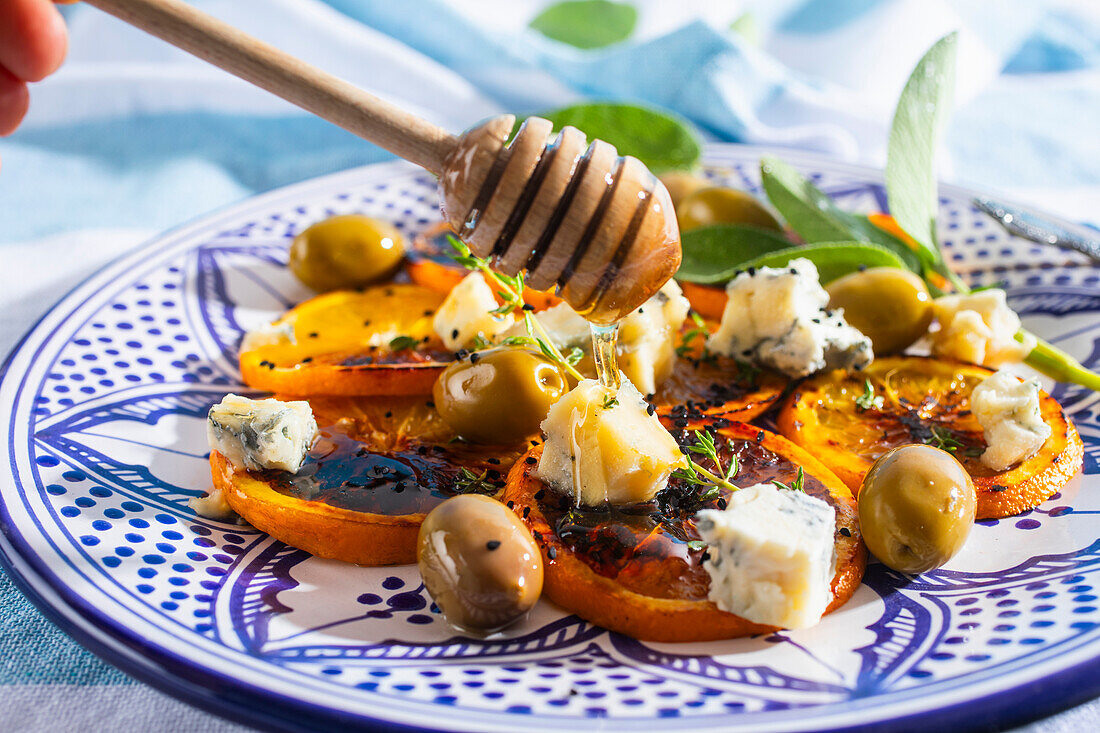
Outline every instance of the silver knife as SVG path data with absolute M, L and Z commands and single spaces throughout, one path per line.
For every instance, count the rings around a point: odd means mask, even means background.
M 1047 244 L 1073 250 L 1084 254 L 1095 261 L 1100 262 L 1100 240 L 1081 235 L 1043 217 L 997 202 L 985 197 L 977 197 L 972 200 L 974 205 L 995 219 L 1010 233 L 1041 244 Z

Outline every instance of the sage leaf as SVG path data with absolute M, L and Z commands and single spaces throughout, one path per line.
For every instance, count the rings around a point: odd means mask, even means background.
M 688 170 L 695 166 L 701 155 L 701 145 L 690 123 L 670 114 L 633 104 L 596 102 L 579 104 L 540 114 L 552 122 L 556 131 L 569 124 L 584 132 L 590 140 L 597 138 L 613 144 L 621 155 L 631 155 L 642 161 L 651 171 L 658 173 L 668 170 Z
M 936 217 L 938 210 L 937 182 L 934 163 L 935 152 L 948 118 L 954 94 L 957 33 L 951 32 L 933 45 L 916 66 L 903 89 L 896 108 L 889 137 L 885 175 L 888 201 L 891 213 L 901 228 L 920 244 L 936 264 L 942 261 L 936 234 Z
M 583 49 L 601 48 L 626 40 L 632 34 L 637 22 L 637 11 L 632 5 L 606 0 L 569 0 L 549 6 L 529 23 L 530 27 L 551 39 Z
M 771 252 L 740 264 L 737 269 L 745 270 L 751 267 L 765 267 L 780 268 L 786 266 L 792 259 L 803 258 L 808 259 L 814 263 L 818 270 L 820 282 L 824 285 L 840 277 L 865 267 L 890 267 L 903 268 L 903 262 L 890 250 L 874 244 L 863 242 L 848 241 L 846 242 L 827 242 L 796 246 Z
M 761 159 L 762 183 L 769 200 L 795 232 L 807 242 L 833 242 L 850 240 L 873 243 L 891 250 L 907 269 L 919 274 L 923 272 L 921 260 L 908 244 L 871 223 L 866 217 L 840 210 L 832 199 L 790 165 L 774 157 L 766 156 Z
M 786 249 L 792 246 L 792 242 L 772 230 L 747 225 L 717 224 L 690 230 L 681 235 L 682 260 L 676 278 L 700 284 L 719 284 L 728 281 L 740 264 L 773 251 Z

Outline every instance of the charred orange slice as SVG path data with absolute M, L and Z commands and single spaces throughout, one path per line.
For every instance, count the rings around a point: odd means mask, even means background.
M 659 415 L 668 416 L 680 421 L 707 416 L 720 416 L 733 420 L 748 421 L 767 411 L 781 396 L 788 383 L 787 379 L 774 373 L 747 368 L 730 358 L 716 357 L 697 359 L 679 357 L 670 376 L 664 381 L 650 401 L 656 408 Z
M 301 469 L 295 475 L 284 471 L 249 471 L 236 468 L 217 451 L 210 456 L 214 487 L 221 490 L 230 507 L 250 524 L 285 543 L 321 557 L 374 566 L 416 562 L 416 537 L 425 514 L 451 495 L 469 490 L 493 494 L 503 488 L 505 473 L 527 446 L 493 448 L 448 441 L 454 437 L 433 408 L 422 398 L 333 398 L 310 400 L 321 431 Z
M 243 380 L 253 388 L 293 396 L 334 395 L 402 395 L 430 393 L 438 372 L 454 357 L 443 346 L 432 328 L 433 315 L 446 296 L 418 285 L 397 283 L 356 290 L 335 291 L 312 298 L 293 308 L 273 324 L 268 344 L 246 335 L 239 360 Z M 278 335 L 280 330 L 293 338 Z
M 575 508 L 572 498 L 558 493 L 532 474 L 541 453 L 541 446 L 535 446 L 512 469 L 502 498 L 528 525 L 545 558 L 544 593 L 559 606 L 599 626 L 640 639 L 667 642 L 715 640 L 769 632 L 773 629 L 720 610 L 707 598 L 711 579 L 702 564 L 704 548 L 690 543 L 699 538 L 692 519 L 698 509 L 725 505 L 725 496 L 700 503 L 698 489 L 675 480 L 650 503 L 597 509 Z M 834 600 L 828 610 L 833 611 L 847 601 L 860 583 L 866 564 L 866 551 L 860 535 L 855 501 L 846 486 L 820 462 L 786 439 L 745 424 L 709 418 L 692 422 L 690 428 L 711 427 L 731 442 L 719 440 L 723 463 L 736 454 L 740 468 L 733 481 L 742 486 L 773 480 L 792 481 L 800 465 L 805 471 L 805 491 L 833 505 L 837 521 L 835 537 L 837 568 L 832 585 Z M 674 428 L 673 434 L 683 446 L 694 440 L 687 430 Z
M 683 281 L 679 281 L 683 294 L 688 300 L 694 310 L 705 319 L 715 321 L 720 321 L 724 312 L 728 299 L 725 288 L 720 286 L 706 285 Z
M 451 256 L 453 251 L 446 241 L 446 236 L 454 233 L 446 223 L 440 222 L 415 237 L 407 257 L 406 271 L 413 282 L 446 295 L 469 273 L 464 267 L 454 262 Z M 562 301 L 551 290 L 541 291 L 526 288 L 523 295 L 525 302 L 537 311 L 548 308 Z
M 1034 507 L 1052 495 L 1082 468 L 1083 446 L 1073 423 L 1065 416 L 1058 402 L 1044 392 L 1040 395 L 1042 418 L 1052 427 L 1052 434 L 1038 453 L 1005 471 L 995 472 L 979 461 L 986 446 L 980 426 L 969 410 L 969 397 L 975 385 L 994 372 L 982 367 L 920 357 L 904 356 L 877 359 L 861 373 L 850 374 L 840 371 L 821 374 L 802 383 L 782 408 L 777 422 L 781 433 L 819 457 L 856 493 L 872 462 L 890 449 L 906 444 L 927 443 L 950 451 L 971 474 L 977 493 L 977 519 L 1004 518 Z M 869 379 L 875 394 L 884 398 L 881 408 L 861 406 L 857 401 L 864 393 Z

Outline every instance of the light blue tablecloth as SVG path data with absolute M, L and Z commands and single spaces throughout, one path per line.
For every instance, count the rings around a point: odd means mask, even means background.
M 961 29 L 959 99 L 943 163 L 945 178 L 1034 203 L 1082 221 L 1100 222 L 1100 5 L 1094 2 L 1023 0 L 794 0 L 696 3 L 638 0 L 640 22 L 631 40 L 602 50 L 583 51 L 546 39 L 526 27 L 544 2 L 411 0 L 200 0 L 195 3 L 245 29 L 455 131 L 497 112 L 533 113 L 588 97 L 634 100 L 670 108 L 693 120 L 708 138 L 813 149 L 851 160 L 881 165 L 890 110 L 909 69 L 927 46 L 947 30 Z M 72 35 L 70 58 L 60 73 L 32 90 L 33 110 L 21 131 L 0 143 L 0 254 L 0 342 L 8 348 L 62 292 L 102 263 L 163 228 L 249 194 L 338 169 L 386 159 L 386 153 L 86 7 L 66 7 Z M 48 623 L 0 575 L 0 720 L 5 730 L 55 730 L 84 725 L 103 730 L 227 730 L 233 728 L 133 682 L 78 647 Z M 1038 731 L 1100 730 L 1100 709 L 1094 704 L 1042 723 Z M 733 33 L 730 23 L 751 12 L 757 39 Z

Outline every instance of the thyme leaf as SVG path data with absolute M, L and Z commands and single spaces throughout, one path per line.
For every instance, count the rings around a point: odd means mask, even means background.
M 870 409 L 882 410 L 884 397 L 875 393 L 874 387 L 870 379 L 865 379 L 865 389 L 863 394 L 856 398 L 856 404 L 859 411 L 864 411 Z

